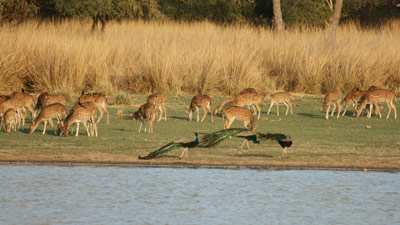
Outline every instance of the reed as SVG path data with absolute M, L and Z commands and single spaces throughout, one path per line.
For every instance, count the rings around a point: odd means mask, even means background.
M 60 23 L 43 23 L 39 25 L 37 21 L 30 21 L 18 26 L 4 25 L 0 28 L 0 92 L 7 93 L 27 85 L 37 92 L 44 90 L 72 95 L 83 89 L 104 92 L 108 95 L 116 95 L 120 90 L 136 93 L 147 93 L 156 91 L 175 94 L 188 93 L 202 93 L 214 95 L 233 95 L 247 87 L 253 87 L 261 91 L 272 92 L 279 90 L 308 93 L 324 93 L 340 87 L 343 91 L 356 87 L 363 89 L 370 85 L 391 87 L 400 85 L 400 23 L 395 21 L 377 30 L 364 30 L 355 24 L 343 25 L 334 36 L 318 29 L 293 29 L 282 34 L 278 34 L 269 29 L 247 25 L 218 26 L 208 22 L 155 22 L 133 21 L 118 23 L 110 23 L 104 33 L 90 33 L 91 21 L 71 20 Z

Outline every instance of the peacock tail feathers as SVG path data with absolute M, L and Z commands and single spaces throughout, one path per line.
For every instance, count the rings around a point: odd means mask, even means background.
M 222 130 L 212 133 L 205 135 L 201 138 L 201 142 L 200 142 L 199 146 L 204 147 L 211 147 L 216 145 L 223 141 L 225 138 L 236 135 L 237 134 L 244 131 L 247 131 L 247 129 L 241 128 L 230 128 L 232 129 L 228 129 Z
M 171 142 L 161 147 L 155 151 L 150 153 L 146 156 L 139 156 L 139 159 L 147 160 L 168 152 L 176 148 L 181 146 L 181 143 L 177 143 Z

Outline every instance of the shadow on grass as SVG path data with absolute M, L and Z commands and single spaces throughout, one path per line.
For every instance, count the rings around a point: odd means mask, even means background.
M 317 115 L 309 113 L 298 113 L 298 115 L 311 118 L 319 118 L 323 119 L 325 118 L 320 116 L 322 115 Z
M 173 119 L 184 120 L 189 121 L 187 117 L 175 116 L 170 116 L 169 118 Z M 192 121 L 193 123 L 193 120 Z
M 131 132 L 135 130 L 131 129 L 125 129 L 121 128 L 117 129 L 118 128 L 114 128 L 110 130 L 122 131 L 125 132 Z

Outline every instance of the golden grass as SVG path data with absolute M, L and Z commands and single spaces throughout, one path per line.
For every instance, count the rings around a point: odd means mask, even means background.
M 90 21 L 73 20 L 58 24 L 46 23 L 40 25 L 34 20 L 18 26 L 5 25 L 0 28 L 0 92 L 6 94 L 27 84 L 31 85 L 35 91 L 49 91 L 71 95 L 85 88 L 95 91 L 102 91 L 109 95 L 114 95 L 120 90 L 141 93 L 156 91 L 178 94 L 200 92 L 213 95 L 232 95 L 247 87 L 253 87 L 266 92 L 280 90 L 309 93 L 319 93 L 339 87 L 345 90 L 356 87 L 363 88 L 373 85 L 391 87 L 400 85 L 400 22 L 393 22 L 377 30 L 363 30 L 353 24 L 342 26 L 334 36 L 318 29 L 298 30 L 290 30 L 282 34 L 278 34 L 269 29 L 245 25 L 219 26 L 206 22 L 190 23 L 133 21 L 120 23 L 110 23 L 104 33 L 90 33 Z

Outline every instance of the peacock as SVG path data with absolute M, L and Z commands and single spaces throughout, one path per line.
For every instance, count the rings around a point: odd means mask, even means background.
M 241 148 L 243 148 L 244 144 L 247 144 L 248 149 L 249 147 L 248 142 L 251 141 L 256 144 L 260 144 L 260 141 L 265 140 L 274 140 L 278 142 L 283 149 L 283 156 L 287 155 L 287 150 L 292 144 L 292 140 L 291 136 L 283 134 L 277 133 L 265 133 L 265 134 L 257 132 L 258 133 L 254 133 L 246 129 L 240 128 L 234 128 L 230 129 L 222 130 L 203 136 L 199 146 L 202 147 L 211 147 L 217 145 L 228 137 L 239 137 L 245 139 L 242 144 Z
M 195 139 L 191 138 L 183 138 L 169 143 L 163 146 L 155 151 L 150 153 L 146 156 L 139 156 L 139 159 L 147 160 L 168 152 L 176 148 L 180 147 L 184 148 L 179 158 L 181 159 L 184 154 L 185 153 L 186 153 L 186 157 L 189 149 L 196 147 L 199 143 L 198 133 L 196 131 L 195 134 Z
M 201 147 L 206 147 L 206 148 L 214 146 L 218 144 L 225 139 L 225 138 L 234 136 L 235 135 L 245 131 L 249 131 L 248 129 L 240 128 L 229 128 L 231 129 L 226 129 L 218 131 L 213 133 L 207 134 L 203 136 L 201 141 L 199 145 Z

